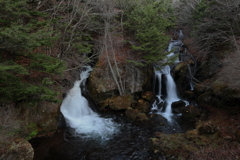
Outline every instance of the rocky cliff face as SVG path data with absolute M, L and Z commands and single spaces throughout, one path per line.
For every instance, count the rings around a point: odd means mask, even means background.
M 118 89 L 115 81 L 114 80 L 109 68 L 106 64 L 102 66 L 96 65 L 89 78 L 88 84 L 88 88 L 90 93 L 91 98 L 98 103 L 105 100 L 105 99 L 110 98 L 115 95 L 119 95 Z M 151 86 L 151 82 L 153 74 L 152 68 L 147 67 L 141 68 L 136 67 L 129 65 L 131 64 L 127 64 L 123 67 L 121 67 L 120 71 L 122 76 L 122 80 L 125 91 L 125 94 L 132 94 L 136 92 L 143 91 L 143 89 L 152 90 Z

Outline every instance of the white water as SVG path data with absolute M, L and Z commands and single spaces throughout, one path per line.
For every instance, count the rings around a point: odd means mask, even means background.
M 86 80 L 88 77 L 90 73 L 89 72 L 93 69 L 89 66 L 85 66 L 86 70 L 81 73 L 80 76 L 81 80 L 75 81 L 73 88 L 69 91 L 66 97 L 63 101 L 60 108 L 61 111 L 64 116 L 68 126 L 75 129 L 76 134 L 83 134 L 88 137 L 97 136 L 97 137 L 101 137 L 103 139 L 108 139 L 113 133 L 117 132 L 118 128 L 118 127 L 111 119 L 107 119 L 99 117 L 98 114 L 93 111 L 92 110 L 89 106 L 87 99 L 83 97 L 81 92 L 80 85 L 85 85 Z
M 157 111 L 157 114 L 159 114 L 166 118 L 169 122 L 172 122 L 172 117 L 173 115 L 171 105 L 174 102 L 181 100 L 178 96 L 177 93 L 177 89 L 174 80 L 171 75 L 171 69 L 169 65 L 165 65 L 161 70 L 155 70 L 155 75 L 159 85 L 158 92 L 156 96 L 158 100 L 159 101 L 155 101 L 152 106 L 152 112 Z M 170 52 L 170 51 L 172 52 L 168 54 L 167 57 L 171 57 L 175 55 L 174 51 L 175 52 L 178 52 L 183 43 L 182 42 L 183 35 L 181 29 L 180 31 L 178 40 L 171 40 L 170 44 L 169 42 L 168 50 L 166 51 Z M 161 91 L 162 89 L 162 75 L 164 75 L 166 79 L 166 94 L 167 94 L 165 99 L 164 101 L 161 97 L 163 96 Z M 159 109 L 158 105 L 163 102 L 166 102 L 165 110 L 163 113 L 163 108 L 161 108 Z M 179 59 L 176 59 L 174 63 L 176 63 L 180 62 Z M 190 104 L 186 101 L 183 101 L 187 104 L 185 105 L 189 105 Z
M 162 85 L 161 87 L 162 80 L 161 76 L 164 74 L 166 78 L 166 88 L 167 96 L 164 102 L 166 102 L 166 105 L 165 112 L 161 112 L 163 111 L 157 109 L 157 102 L 154 102 L 152 110 L 158 110 L 158 114 L 161 114 L 163 116 L 170 122 L 172 121 L 172 113 L 171 104 L 176 101 L 179 101 L 180 99 L 177 95 L 177 91 L 175 83 L 170 73 L 170 66 L 168 65 L 161 70 L 162 75 L 158 73 L 161 71 L 155 71 L 155 73 L 159 82 L 159 91 L 157 95 L 157 97 L 159 100 L 159 102 L 162 102 L 161 95 L 162 97 L 161 91 Z

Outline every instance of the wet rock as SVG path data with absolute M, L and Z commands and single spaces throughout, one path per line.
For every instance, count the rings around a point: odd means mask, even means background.
M 142 99 L 143 99 L 150 102 L 151 103 L 153 103 L 154 102 L 156 98 L 156 94 L 154 92 L 146 91 L 148 92 L 144 92 L 142 95 Z
M 151 104 L 149 102 L 142 99 L 138 100 L 136 108 L 142 111 L 143 112 L 148 113 L 151 109 Z
M 153 114 L 149 117 L 154 121 L 157 122 L 163 125 L 166 123 L 167 123 L 167 119 L 161 115 L 157 114 Z
M 126 116 L 130 119 L 134 121 L 137 117 L 140 112 L 139 110 L 135 109 L 127 109 L 125 112 Z
M 20 142 L 13 142 L 9 149 L 8 149 L 7 153 L 3 154 L 0 158 L 2 160 L 32 160 L 34 156 L 34 151 L 31 145 L 28 141 L 22 140 L 18 141 Z
M 180 101 L 173 102 L 171 105 L 172 111 L 174 113 L 180 113 L 179 108 L 185 107 L 186 103 L 180 100 Z
M 189 80 L 187 75 L 189 74 L 188 67 L 188 63 L 184 61 L 179 63 L 178 64 L 174 69 L 173 72 L 174 72 L 173 76 L 176 84 L 177 89 L 181 94 L 184 93 L 185 90 L 189 90 L 190 89 L 190 85 Z
M 179 109 L 180 113 L 182 113 L 182 118 L 189 121 L 195 121 L 199 118 L 200 118 L 202 112 L 201 111 L 199 108 L 191 105 L 187 105 L 189 106 L 183 107 Z

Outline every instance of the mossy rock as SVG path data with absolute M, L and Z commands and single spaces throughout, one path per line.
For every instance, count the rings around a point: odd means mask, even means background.
M 144 113 L 139 113 L 137 116 L 136 120 L 139 121 L 147 121 L 148 119 L 147 115 Z
M 137 117 L 140 112 L 139 110 L 135 109 L 127 109 L 125 112 L 126 116 L 130 119 L 134 121 Z
M 188 70 L 188 63 L 184 61 L 179 63 L 178 63 L 174 70 L 175 72 L 179 72 L 184 75 L 183 76 L 187 75 L 186 74 L 186 70 Z
M 0 154 L 0 159 L 3 160 L 32 160 L 34 156 L 34 151 L 31 145 L 28 141 L 24 140 L 20 140 L 18 141 L 12 142 L 11 146 L 10 147 L 7 152 L 8 153 L 5 153 L 1 155 Z
M 200 135 L 209 134 L 213 134 L 217 132 L 217 130 L 216 126 L 215 126 L 210 122 L 199 122 L 196 128 L 197 128 L 198 134 Z
M 142 99 L 138 100 L 136 107 L 138 109 L 142 111 L 143 112 L 148 113 L 149 112 L 151 108 L 151 104 L 149 102 Z
M 155 135 L 155 137 L 150 139 L 150 142 L 152 150 L 158 150 L 161 155 L 166 155 L 166 157 L 174 157 L 177 159 L 188 159 L 192 153 L 199 151 L 199 149 L 210 145 L 211 143 L 211 141 L 209 140 L 204 136 L 188 133 L 183 133 L 165 134 L 157 132 Z
M 175 68 L 174 67 L 173 73 L 174 73 L 173 75 L 176 85 L 178 92 L 182 94 L 185 90 L 189 90 L 190 88 L 189 78 L 187 78 L 189 73 L 188 66 L 187 62 L 180 62 L 180 64 L 179 62 Z
M 141 97 L 143 97 L 141 98 L 151 103 L 153 103 L 154 102 L 156 98 L 156 94 L 153 92 L 147 91 L 143 93 Z
M 127 95 L 125 96 L 115 96 L 108 100 L 108 104 L 110 109 L 115 110 L 125 110 L 129 108 L 129 106 L 130 108 L 133 101 L 132 95 Z

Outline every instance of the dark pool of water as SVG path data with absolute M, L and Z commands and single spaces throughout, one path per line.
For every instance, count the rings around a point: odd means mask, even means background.
M 99 137 L 87 137 L 83 135 L 70 135 L 67 129 L 62 129 L 55 133 L 52 137 L 48 138 L 37 138 L 30 140 L 30 142 L 34 149 L 34 160 L 138 160 L 159 159 L 152 153 L 149 138 L 154 136 L 155 132 L 171 133 L 178 132 L 183 132 L 184 129 L 177 125 L 162 125 L 155 121 L 139 122 L 131 122 L 124 117 L 123 113 L 120 112 L 114 115 L 112 114 L 105 114 L 104 117 L 111 118 L 118 124 L 120 125 L 118 133 L 111 135 L 108 140 L 104 140 Z

